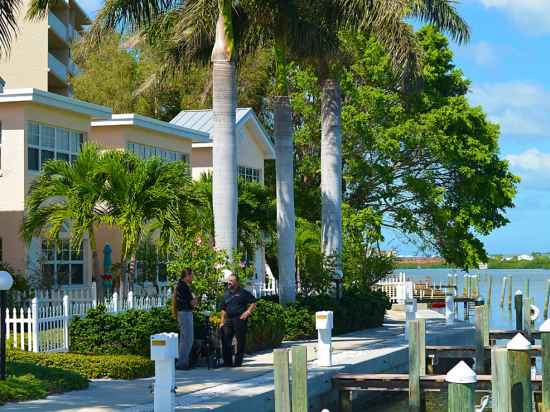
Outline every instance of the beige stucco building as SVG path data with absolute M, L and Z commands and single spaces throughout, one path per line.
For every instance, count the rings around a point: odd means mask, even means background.
M 0 74 L 10 88 L 35 88 L 56 93 L 67 96 L 71 94 L 68 82 L 69 75 L 75 75 L 78 70 L 71 57 L 70 44 L 79 38 L 84 26 L 92 22 L 75 0 L 64 0 L 57 2 L 49 8 L 46 18 L 31 21 L 25 18 L 31 0 L 23 0 L 18 17 L 18 34 L 16 39 L 13 43 L 11 53 L 5 58 L 0 61 Z
M 0 260 L 8 263 L 27 275 L 40 277 L 46 283 L 81 284 L 91 281 L 91 272 L 88 245 L 85 239 L 82 250 L 71 250 L 68 240 L 63 241 L 60 250 L 36 238 L 27 246 L 21 238 L 20 232 L 25 206 L 26 194 L 33 180 L 40 172 L 42 166 L 47 160 L 56 158 L 70 161 L 78 155 L 82 142 L 86 140 L 90 132 L 90 123 L 93 118 L 109 117 L 112 111 L 108 108 L 72 99 L 56 94 L 34 89 L 5 89 L 0 96 Z

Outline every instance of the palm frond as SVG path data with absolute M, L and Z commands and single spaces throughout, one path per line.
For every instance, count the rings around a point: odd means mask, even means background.
M 413 0 L 412 7 L 411 16 L 418 18 L 423 21 L 432 24 L 440 30 L 445 32 L 453 38 L 457 43 L 467 43 L 470 39 L 470 30 L 468 25 L 462 17 L 460 16 L 455 7 L 456 2 L 452 0 Z
M 65 2 L 62 0 L 32 0 L 26 13 L 26 18 L 29 20 L 39 20 L 44 18 L 48 15 L 48 10 L 56 6 L 63 4 Z
M 17 15 L 22 4 L 22 0 L 2 0 L 0 3 L 0 56 L 8 54 L 11 49 L 11 44 L 17 33 Z

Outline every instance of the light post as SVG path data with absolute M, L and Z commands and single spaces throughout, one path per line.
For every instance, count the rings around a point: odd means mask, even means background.
M 13 279 L 9 272 L 4 271 L 0 271 L 0 379 L 5 381 L 6 373 L 6 319 L 7 291 L 11 288 L 13 284 Z

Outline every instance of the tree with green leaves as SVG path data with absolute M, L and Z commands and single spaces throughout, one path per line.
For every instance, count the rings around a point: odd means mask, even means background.
M 372 248 L 383 242 L 384 235 L 394 234 L 405 241 L 409 240 L 433 252 L 437 252 L 450 263 L 462 267 L 473 267 L 487 257 L 479 235 L 486 235 L 507 223 L 505 210 L 512 207 L 518 179 L 510 172 L 507 162 L 499 157 L 499 131 L 497 126 L 489 122 L 481 109 L 470 106 L 466 97 L 470 83 L 454 65 L 446 37 L 429 25 L 415 35 L 423 56 L 421 66 L 423 82 L 416 93 L 404 94 L 400 77 L 391 69 L 392 61 L 374 37 L 352 31 L 341 34 L 340 41 L 342 51 L 349 63 L 341 75 L 343 109 L 342 114 L 344 200 L 356 215 L 366 209 L 364 236 L 371 239 Z M 315 67 L 301 67 L 294 70 L 291 77 L 292 102 L 295 116 L 297 164 L 297 213 L 311 221 L 319 218 L 321 210 L 312 207 L 314 199 L 319 197 L 321 137 L 316 127 L 321 111 L 321 92 Z
M 30 242 L 35 237 L 43 237 L 51 241 L 57 241 L 63 228 L 68 224 L 72 247 L 79 249 L 85 237 L 88 237 L 92 253 L 93 271 L 93 277 L 99 289 L 98 291 L 101 297 L 101 287 L 103 283 L 100 277 L 99 265 L 95 233 L 98 226 L 106 222 L 108 211 L 102 201 L 102 196 L 105 189 L 104 177 L 99 173 L 98 165 L 101 164 L 103 155 L 95 145 L 88 144 L 83 147 L 78 157 L 71 163 L 61 160 L 51 160 L 45 164 L 41 173 L 32 183 L 26 201 L 26 212 L 22 228 L 22 234 L 25 241 Z

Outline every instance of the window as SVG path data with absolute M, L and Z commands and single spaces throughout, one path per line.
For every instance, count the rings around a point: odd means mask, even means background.
M 43 261 L 42 270 L 46 283 L 58 286 L 63 285 L 80 285 L 84 283 L 84 272 L 83 249 L 82 245 L 79 249 L 72 249 L 69 240 L 62 240 L 56 244 L 45 240 L 42 240 L 42 257 Z
M 48 160 L 55 159 L 67 161 L 74 161 L 77 157 L 81 147 L 85 140 L 86 134 L 82 132 L 62 128 L 54 127 L 48 125 L 35 122 L 29 122 L 27 131 L 28 149 L 28 170 L 40 171 L 42 167 Z
M 239 166 L 239 177 L 243 177 L 245 180 L 250 181 L 260 182 L 261 178 L 261 170 L 259 169 L 241 166 Z
M 182 160 L 189 163 L 188 159 L 188 155 L 182 153 L 164 149 L 157 147 L 135 143 L 128 143 L 128 150 L 143 159 L 146 159 L 152 157 L 160 157 L 162 160 L 170 162 L 178 161 Z

